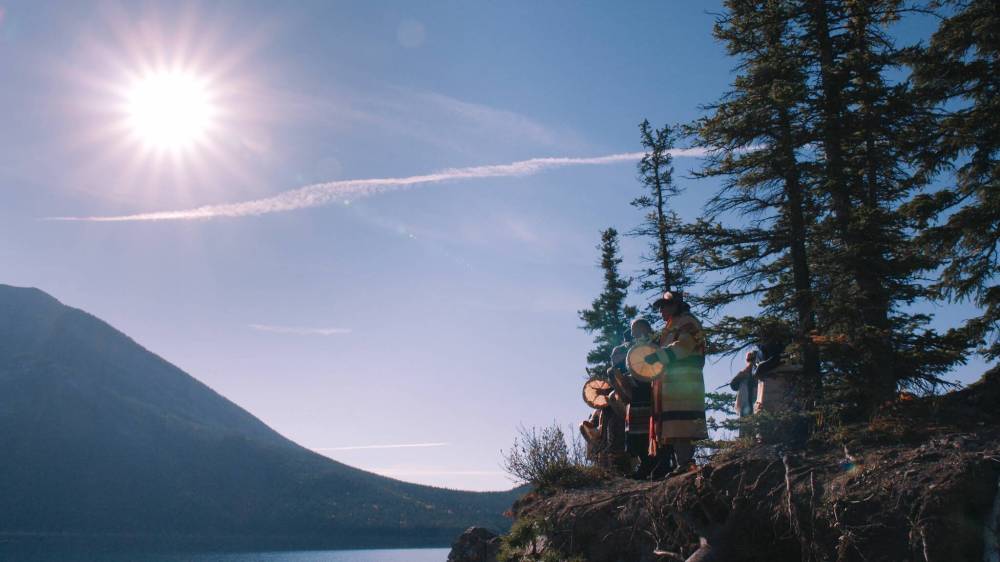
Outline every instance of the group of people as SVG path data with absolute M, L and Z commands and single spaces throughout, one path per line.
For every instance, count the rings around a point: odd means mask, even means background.
M 685 473 L 694 468 L 695 441 L 708 438 L 703 368 L 705 363 L 706 341 L 701 325 L 679 293 L 666 292 L 652 304 L 664 321 L 663 329 L 656 333 L 647 320 L 640 318 L 632 322 L 624 343 L 613 350 L 610 360 L 611 366 L 604 376 L 589 381 L 585 387 L 585 400 L 596 409 L 580 426 L 590 458 L 597 464 L 638 479 L 652 479 Z M 760 343 L 755 351 L 748 353 L 746 366 L 731 380 L 730 386 L 736 393 L 736 411 L 741 418 L 765 411 L 778 411 L 788 407 L 790 393 L 788 376 L 798 369 L 785 360 L 783 344 L 769 339 Z M 591 396 L 601 395 L 600 401 L 588 399 L 588 389 Z M 747 430 L 741 429 L 740 436 L 746 436 Z
M 643 479 L 683 473 L 694 468 L 694 442 L 708 437 L 705 413 L 705 389 L 703 371 L 706 349 L 706 340 L 701 326 L 679 293 L 666 292 L 653 303 L 664 321 L 664 328 L 656 333 L 645 319 L 633 320 L 625 342 L 612 351 L 611 364 L 602 382 L 608 390 L 606 401 L 580 426 L 592 458 L 597 463 Z

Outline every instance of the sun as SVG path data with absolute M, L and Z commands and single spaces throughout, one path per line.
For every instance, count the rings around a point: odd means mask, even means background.
M 129 127 L 133 135 L 149 148 L 166 151 L 177 151 L 189 148 L 204 141 L 212 128 L 218 111 L 213 101 L 208 82 L 195 74 L 183 71 L 162 71 L 147 74 L 135 79 L 127 91 L 125 109 Z

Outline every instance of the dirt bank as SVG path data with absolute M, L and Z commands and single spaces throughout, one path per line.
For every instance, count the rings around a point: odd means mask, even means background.
M 532 522 L 538 536 L 536 552 L 595 561 L 687 560 L 705 542 L 704 560 L 736 561 L 895 561 L 948 562 L 984 560 L 987 538 L 986 522 L 994 508 L 1000 477 L 1000 370 L 994 369 L 969 388 L 942 396 L 903 401 L 890 406 L 872 423 L 844 428 L 831 439 L 797 449 L 763 445 L 725 451 L 696 472 L 661 482 L 646 483 L 617 479 L 549 495 L 532 494 L 519 501 L 514 510 L 519 522 Z

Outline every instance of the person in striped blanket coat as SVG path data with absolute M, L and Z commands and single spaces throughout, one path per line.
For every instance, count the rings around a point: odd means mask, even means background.
M 648 363 L 660 362 L 665 365 L 664 373 L 653 381 L 653 414 L 650 424 L 650 455 L 655 456 L 659 447 L 672 446 L 676 460 L 676 469 L 670 474 L 678 474 L 691 470 L 694 466 L 694 441 L 708 438 L 705 411 L 705 389 L 703 369 L 705 363 L 706 341 L 700 322 L 690 313 L 690 306 L 684 302 L 680 293 L 667 292 L 652 305 L 659 310 L 665 324 L 657 339 L 658 351 L 646 357 Z

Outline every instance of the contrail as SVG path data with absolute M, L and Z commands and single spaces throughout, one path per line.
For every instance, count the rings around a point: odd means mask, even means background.
M 248 324 L 249 327 L 255 330 L 282 334 L 305 335 L 320 335 L 324 336 L 346 334 L 352 333 L 352 329 L 340 328 L 317 328 L 286 326 L 280 326 L 256 324 Z
M 493 470 L 446 470 L 420 469 L 412 470 L 404 468 L 373 468 L 368 470 L 384 476 L 448 476 L 452 475 L 461 476 L 488 476 L 503 475 L 507 473 Z
M 152 212 L 118 216 L 52 217 L 47 220 L 107 222 L 189 220 L 229 217 L 248 217 L 320 206 L 336 202 L 345 202 L 381 193 L 452 180 L 524 176 L 536 174 L 549 169 L 577 166 L 590 166 L 605 165 L 638 160 L 643 157 L 644 152 L 632 152 L 592 157 L 560 157 L 536 158 L 505 164 L 446 169 L 435 173 L 403 177 L 344 180 L 313 184 L 281 193 L 270 197 L 234 203 L 203 206 L 184 210 Z M 708 153 L 704 148 L 670 150 L 671 155 L 679 157 L 702 157 Z
M 372 445 L 354 446 L 323 448 L 314 448 L 313 451 L 341 451 L 356 450 L 379 449 L 412 448 L 439 447 L 451 445 L 450 443 L 444 442 L 435 442 L 431 443 L 394 444 L 384 445 Z

